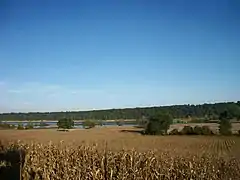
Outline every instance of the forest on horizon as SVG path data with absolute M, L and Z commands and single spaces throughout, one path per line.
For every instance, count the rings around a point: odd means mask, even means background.
M 114 109 L 101 110 L 81 111 L 77 111 L 55 112 L 40 112 L 18 113 L 4 113 L 0 114 L 0 120 L 4 121 L 23 120 L 58 120 L 62 118 L 71 118 L 74 120 L 83 120 L 87 119 L 100 120 L 104 120 L 127 119 L 140 119 L 144 117 L 148 117 L 157 113 L 167 113 L 171 115 L 174 119 L 193 118 L 191 119 L 198 118 L 203 118 L 207 120 L 217 120 L 221 112 L 226 111 L 228 112 L 229 118 L 233 119 L 240 120 L 240 101 L 235 102 L 227 102 L 210 104 L 190 105 L 191 104 L 185 105 L 159 106 L 157 107 L 145 107 L 141 108 L 137 107 L 136 108 Z

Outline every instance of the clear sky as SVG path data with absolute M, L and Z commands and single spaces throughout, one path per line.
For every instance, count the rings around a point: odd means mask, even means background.
M 240 0 L 113 0 L 80 0 L 76 1 L 68 0 L 2 0 L 0 6 L 0 112 L 23 111 L 54 111 L 99 109 L 178 104 L 195 104 L 208 102 L 231 101 L 240 100 Z

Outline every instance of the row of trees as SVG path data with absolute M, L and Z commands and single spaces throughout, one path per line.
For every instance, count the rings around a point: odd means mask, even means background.
M 46 112 L 42 113 L 38 112 L 32 113 L 6 113 L 0 114 L 0 120 L 58 120 L 64 118 L 70 118 L 74 120 L 96 119 L 97 120 L 102 119 L 100 120 L 121 119 L 140 119 L 145 116 L 148 117 L 153 116 L 156 114 L 163 113 L 170 114 L 174 119 L 179 118 L 192 118 L 193 120 L 196 118 L 203 118 L 207 120 L 215 120 L 219 118 L 220 113 L 226 110 L 231 118 L 240 119 L 240 101 L 236 102 L 218 103 L 213 104 L 191 105 L 185 105 L 163 106 L 157 107 L 135 108 L 116 109 L 102 110 L 87 111 L 69 112 Z
M 142 126 L 145 130 L 144 129 L 144 134 L 149 135 L 162 135 L 167 134 L 169 133 L 167 132 L 173 122 L 173 118 L 169 114 L 163 113 L 158 113 L 160 114 L 155 114 L 155 115 L 148 118 Z M 207 126 L 195 126 L 194 128 L 190 126 L 186 126 L 180 131 L 177 129 L 173 129 L 169 134 L 170 135 L 212 135 L 214 134 L 212 130 Z M 219 120 L 219 133 L 222 135 L 231 135 L 232 133 L 231 127 L 232 128 L 230 119 L 231 119 L 227 111 L 223 111 L 225 112 L 220 113 Z M 73 120 L 69 118 L 64 118 L 59 120 L 57 124 L 58 128 L 69 129 L 73 128 L 74 126 L 74 120 Z M 96 123 L 95 121 L 87 120 L 82 123 L 84 128 L 91 128 L 95 127 Z M 116 122 L 119 126 L 121 125 L 121 121 Z
M 168 134 L 168 133 L 167 132 L 171 125 L 173 121 L 171 116 L 168 114 L 158 114 L 149 118 L 148 122 L 146 123 L 145 128 L 144 134 L 153 135 L 159 135 Z M 212 130 L 207 126 L 199 127 L 201 126 L 195 126 L 194 128 L 190 126 L 186 126 L 180 131 L 177 129 L 173 129 L 169 134 L 172 135 L 212 135 L 214 134 Z M 232 126 L 231 121 L 230 121 L 232 117 L 229 115 L 228 111 L 223 111 L 220 115 L 218 119 L 219 119 L 219 134 L 224 135 L 232 135 Z M 238 132 L 240 135 L 240 130 Z
M 70 118 L 64 118 L 59 120 L 58 120 L 57 124 L 58 128 L 65 129 L 70 129 L 74 127 L 74 120 Z M 102 125 L 95 122 L 96 121 L 89 120 L 85 120 L 82 125 L 83 127 L 87 129 L 95 127 L 97 124 L 100 125 Z
M 50 125 L 48 125 L 48 124 L 42 121 L 39 123 L 33 123 L 32 121 L 28 121 L 27 124 L 24 125 L 23 123 L 18 123 L 17 125 L 13 124 L 5 123 L 7 122 L 1 122 L 0 120 L 0 129 L 32 129 L 37 126 L 38 128 L 41 127 L 39 128 L 43 128 Z

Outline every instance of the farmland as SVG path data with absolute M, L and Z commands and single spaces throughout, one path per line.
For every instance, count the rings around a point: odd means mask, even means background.
M 117 179 L 214 179 L 239 179 L 240 175 L 240 166 L 239 162 L 240 146 L 240 138 L 235 136 L 228 137 L 212 136 L 142 136 L 137 129 L 129 127 L 105 127 L 85 130 L 78 129 L 67 132 L 60 132 L 52 129 L 20 131 L 16 130 L 4 130 L 0 131 L 0 135 L 3 145 L 2 152 L 6 152 L 9 149 L 24 149 L 26 153 L 24 157 L 25 161 L 22 167 L 21 175 L 24 179 Z M 14 145 L 10 144 L 14 141 Z

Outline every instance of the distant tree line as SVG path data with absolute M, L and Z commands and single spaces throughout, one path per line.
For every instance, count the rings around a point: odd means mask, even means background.
M 71 111 L 63 112 L 44 112 L 16 113 L 4 113 L 0 114 L 0 120 L 6 121 L 9 120 L 57 120 L 65 118 L 69 118 L 75 120 L 87 120 L 85 119 L 96 120 L 131 119 L 140 119 L 143 117 L 148 117 L 153 116 L 160 113 L 170 114 L 173 119 L 180 118 L 190 118 L 194 120 L 194 118 L 203 118 L 207 120 L 217 120 L 219 116 L 223 111 L 227 111 L 230 118 L 233 119 L 240 120 L 240 101 L 236 102 L 230 102 L 210 104 L 194 105 L 184 105 L 162 106 L 156 107 L 134 108 L 117 109 L 99 110 L 87 111 L 69 112 Z
M 149 118 L 143 131 L 142 130 L 142 134 L 147 135 L 217 135 L 212 131 L 210 127 L 205 125 L 203 126 L 196 125 L 195 127 L 189 126 L 184 126 L 183 129 L 179 130 L 180 129 L 174 129 L 172 130 L 168 133 L 169 128 L 173 121 L 171 115 L 167 114 L 156 114 L 156 115 Z M 240 135 L 240 131 L 239 129 L 237 134 L 236 132 L 233 133 L 232 129 L 231 116 L 229 116 L 228 111 L 222 111 L 224 112 L 220 113 L 218 124 L 219 124 L 218 129 L 218 134 L 225 136 L 234 135 Z

